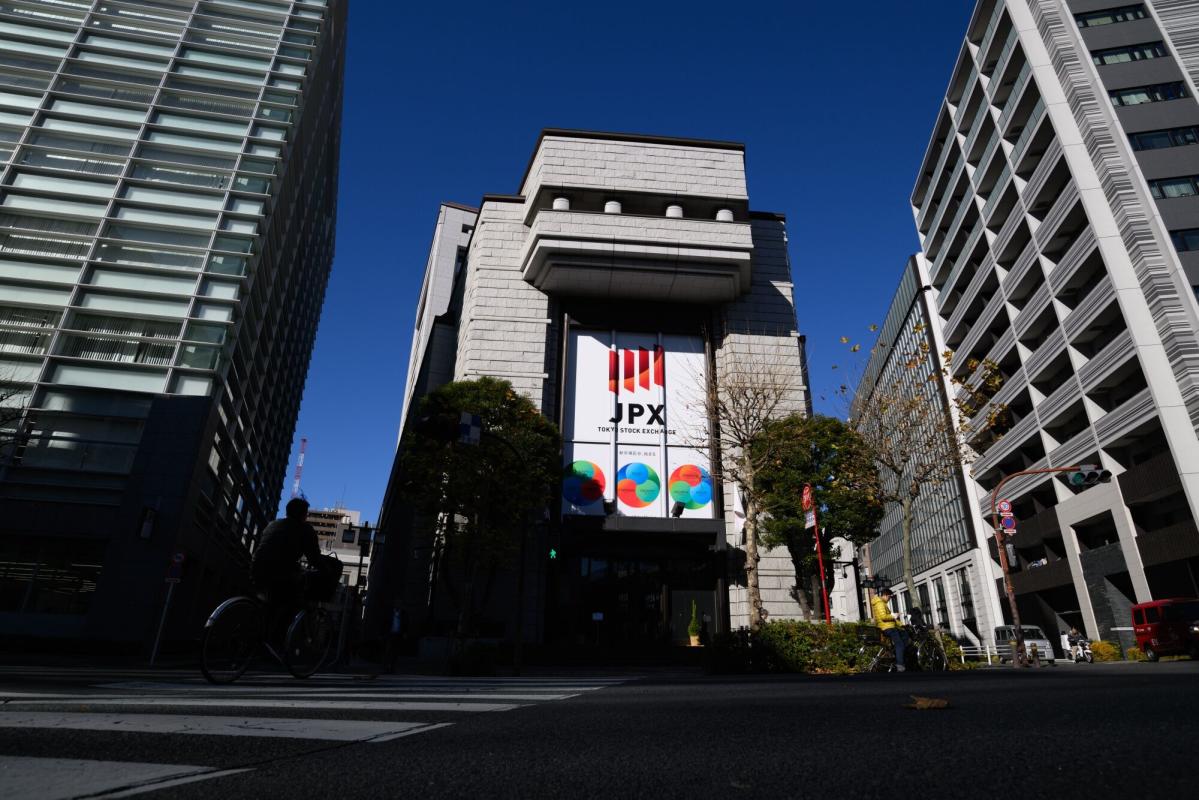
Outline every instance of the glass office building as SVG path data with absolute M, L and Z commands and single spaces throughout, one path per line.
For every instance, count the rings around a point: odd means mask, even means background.
M 161 607 L 166 566 L 179 553 L 185 562 L 169 628 L 186 637 L 219 596 L 242 583 L 258 532 L 274 517 L 333 253 L 347 0 L 157 0 L 110 2 L 83 0 L 12 0 L 0 4 L 0 395 L 6 397 L 0 425 L 0 633 L 136 641 L 149 638 Z

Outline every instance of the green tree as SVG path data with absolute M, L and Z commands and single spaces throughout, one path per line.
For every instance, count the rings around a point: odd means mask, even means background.
M 406 435 L 401 459 L 402 491 L 415 512 L 436 521 L 441 563 L 453 564 L 464 583 L 458 597 L 458 633 L 471 634 L 478 584 L 512 562 L 534 517 L 539 518 L 555 495 L 561 471 L 558 429 L 542 415 L 529 399 L 517 393 L 509 382 L 484 376 L 476 380 L 451 382 L 424 397 L 418 418 Z M 457 442 L 457 424 L 462 412 L 481 416 L 483 431 L 480 443 L 474 445 Z
M 768 422 L 754 446 L 770 453 L 758 475 L 763 510 L 762 541 L 770 547 L 787 546 L 796 570 L 795 598 L 808 618 L 822 616 L 819 564 L 811 529 L 806 528 L 802 497 L 804 484 L 811 485 L 817 510 L 826 579 L 831 586 L 835 561 L 840 553 L 831 541 L 840 537 L 857 546 L 874 539 L 883 514 L 883 504 L 879 495 L 878 472 L 867 445 L 853 428 L 836 418 L 823 416 L 805 417 L 797 414 Z

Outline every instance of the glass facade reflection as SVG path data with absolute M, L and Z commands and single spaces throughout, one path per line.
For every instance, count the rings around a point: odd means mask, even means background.
M 131 579 L 122 538 L 136 535 L 146 549 L 194 553 L 204 586 L 232 583 L 276 505 L 333 254 L 346 0 L 126 0 L 14 0 L 0 3 L 0 384 L 21 413 L 0 416 L 0 502 L 14 511 L 7 524 L 22 534 L 72 535 L 112 542 L 95 594 L 99 603 L 111 572 Z M 29 611 L 27 605 L 7 603 L 0 612 Z

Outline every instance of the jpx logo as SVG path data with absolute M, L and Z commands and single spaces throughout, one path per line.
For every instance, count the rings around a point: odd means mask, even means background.
M 638 389 L 650 390 L 651 386 L 664 387 L 664 352 L 662 346 L 655 346 L 652 350 L 642 347 L 634 349 L 613 350 L 609 352 L 609 391 L 619 397 L 622 386 L 625 392 L 635 394 Z M 617 401 L 615 416 L 609 421 L 618 424 L 624 420 L 624 406 L 628 406 L 628 424 L 634 424 L 645 418 L 642 424 L 665 425 L 664 405 L 632 402 L 622 403 Z

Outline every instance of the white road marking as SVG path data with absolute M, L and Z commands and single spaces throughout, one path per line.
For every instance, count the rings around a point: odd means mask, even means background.
M 335 741 L 384 741 L 404 735 L 410 735 L 453 723 L 430 724 L 417 722 L 279 718 L 245 718 L 233 716 L 202 716 L 159 714 L 123 714 L 36 712 L 10 712 L 0 714 L 0 727 L 170 734 L 183 734 L 305 739 Z
M 379 694 L 430 697 L 501 697 L 497 692 L 508 690 L 527 693 L 510 699 L 561 699 L 581 692 L 598 690 L 605 687 L 558 686 L 545 688 L 524 686 L 495 687 L 414 685 L 409 687 L 387 685 L 374 686 L 357 684 L 343 687 L 293 685 L 292 687 L 260 687 L 241 685 L 228 686 L 179 683 L 129 682 L 120 683 L 95 684 L 92 688 L 111 690 L 182 692 L 202 692 L 214 695 L 229 694 L 243 694 L 257 696 L 267 694 L 290 694 L 312 696 L 340 694 L 344 692 L 370 692 Z M 458 692 L 451 695 L 444 692 Z M 0 695 L 8 694 L 0 690 Z
M 452 725 L 454 723 L 431 723 L 420 728 L 393 734 L 385 735 L 368 740 L 373 743 L 385 742 L 407 736 L 426 732 Z
M 0 756 L 0 772 L 6 800 L 65 800 L 82 796 L 123 797 L 196 780 L 205 780 L 246 770 L 218 770 L 214 768 L 184 765 L 10 756 Z
M 175 696 L 120 698 L 98 697 L 79 695 L 68 699 L 40 700 L 12 700 L 5 705 L 9 708 L 30 705 L 60 705 L 66 702 L 110 707 L 134 707 L 157 706 L 265 708 L 339 709 L 344 710 L 456 712 L 504 712 L 519 708 L 521 704 L 385 701 L 354 701 L 314 700 L 283 698 L 271 699 L 257 699 L 237 697 L 221 698 Z
M 88 796 L 100 800 L 112 800 L 129 797 L 183 785 L 252 771 L 251 767 L 239 769 L 217 770 L 179 778 L 152 782 L 148 784 L 123 790 L 92 795 Z

